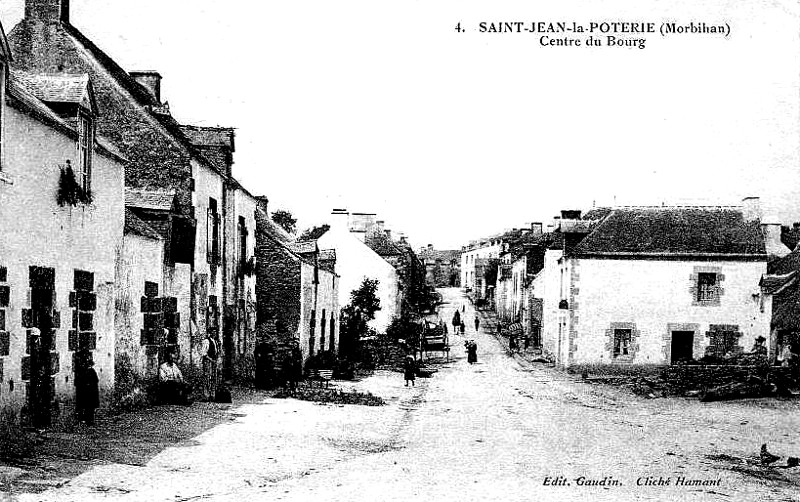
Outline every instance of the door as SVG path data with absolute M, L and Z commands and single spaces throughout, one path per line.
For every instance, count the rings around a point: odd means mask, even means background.
M 693 358 L 694 337 L 695 333 L 692 331 L 672 331 L 671 352 L 671 363 L 674 364 L 680 361 L 687 361 Z
M 48 426 L 50 422 L 53 388 L 51 377 L 52 370 L 51 351 L 54 346 L 53 312 L 54 278 L 55 273 L 53 269 L 31 268 L 31 309 L 33 325 L 38 331 L 38 336 L 31 336 L 29 342 L 30 364 L 30 391 L 28 395 L 28 402 L 34 426 L 41 427 Z

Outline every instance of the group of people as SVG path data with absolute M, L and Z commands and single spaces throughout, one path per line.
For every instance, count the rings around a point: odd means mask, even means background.
M 459 333 L 464 336 L 466 329 L 466 325 L 461 313 L 456 309 L 452 318 L 452 323 L 455 333 Z M 480 320 L 477 314 L 474 318 L 474 328 L 477 333 L 480 326 Z M 464 311 L 464 307 L 462 305 L 462 312 Z

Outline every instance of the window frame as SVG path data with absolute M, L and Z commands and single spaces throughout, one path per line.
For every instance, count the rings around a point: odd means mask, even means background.
M 76 180 L 79 186 L 88 194 L 91 190 L 92 164 L 93 160 L 94 126 L 92 117 L 84 111 L 78 111 L 77 120 L 78 139 L 76 144 L 77 152 L 77 159 L 75 172 Z
M 219 224 L 220 220 L 216 198 L 209 197 L 209 202 L 207 210 L 207 247 L 206 251 L 207 263 L 216 265 L 219 264 L 221 259 L 219 245 Z
M 717 272 L 698 272 L 696 301 L 702 303 L 711 303 L 719 301 L 719 278 Z M 712 281 L 707 280 L 711 277 Z
M 628 358 L 632 356 L 633 329 L 629 328 L 613 328 L 613 339 L 612 356 L 614 359 L 623 358 Z

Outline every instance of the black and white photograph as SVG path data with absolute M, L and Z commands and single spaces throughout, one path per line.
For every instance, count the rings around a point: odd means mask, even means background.
M 800 0 L 562 0 L 225 0 L 0 0 L 0 502 L 201 501 L 800 501 Z

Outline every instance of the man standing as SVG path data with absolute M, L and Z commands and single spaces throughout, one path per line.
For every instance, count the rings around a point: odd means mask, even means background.
M 217 370 L 218 348 L 217 342 L 212 336 L 207 334 L 203 341 L 201 348 L 203 371 L 203 396 L 206 401 L 214 401 L 215 397 L 216 384 L 217 380 Z
M 478 332 L 480 325 L 480 321 L 477 315 L 476 314 L 474 321 L 475 331 Z

